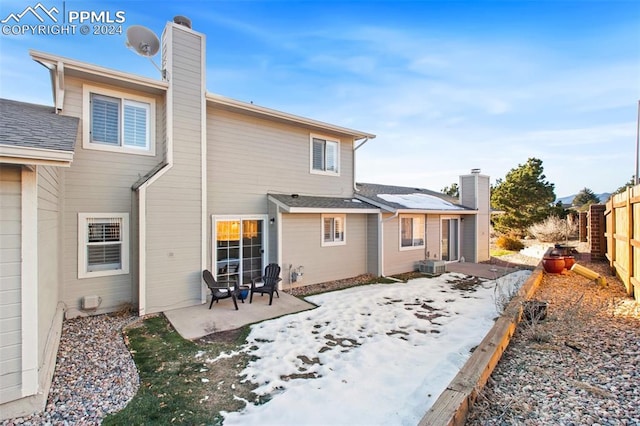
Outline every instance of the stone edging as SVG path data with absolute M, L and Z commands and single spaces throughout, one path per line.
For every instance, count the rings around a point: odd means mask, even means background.
M 543 271 L 540 263 L 508 305 L 505 310 L 465 364 L 432 406 L 419 422 L 419 426 L 444 425 L 464 425 L 470 407 L 486 383 L 507 347 L 520 320 L 522 311 L 521 307 L 523 302 L 531 298 L 537 289 L 542 279 Z

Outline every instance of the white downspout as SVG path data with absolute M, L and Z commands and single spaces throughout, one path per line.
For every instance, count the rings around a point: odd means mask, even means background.
M 352 164 L 353 176 L 353 190 L 357 192 L 356 183 L 356 150 L 357 150 L 369 141 L 368 137 L 363 139 L 365 140 L 353 148 Z M 358 141 L 354 141 L 354 143 L 356 142 Z

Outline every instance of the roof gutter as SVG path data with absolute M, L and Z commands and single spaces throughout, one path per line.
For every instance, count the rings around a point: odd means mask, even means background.
M 0 163 L 20 164 L 39 165 L 70 167 L 73 160 L 74 152 L 70 151 L 57 150 L 37 148 L 8 145 L 0 144 Z

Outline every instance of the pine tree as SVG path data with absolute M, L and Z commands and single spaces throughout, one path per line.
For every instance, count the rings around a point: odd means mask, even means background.
M 555 200 L 554 185 L 546 180 L 541 160 L 534 158 L 529 158 L 526 163 L 509 171 L 504 180 L 498 179 L 492 191 L 491 198 L 491 204 L 494 209 L 503 211 L 502 215 L 497 215 L 494 220 L 494 227 L 498 232 L 507 233 L 514 233 L 521 236 L 525 235 L 528 227 L 545 219 L 550 213 L 553 208 L 552 204 Z
M 456 183 L 452 183 L 451 186 L 448 186 L 442 189 L 441 192 L 452 197 L 459 197 L 459 191 L 458 184 Z
M 585 187 L 575 196 L 572 202 L 572 206 L 579 207 L 579 210 L 583 210 L 587 208 L 592 204 L 598 204 L 600 201 L 598 196 L 590 189 Z

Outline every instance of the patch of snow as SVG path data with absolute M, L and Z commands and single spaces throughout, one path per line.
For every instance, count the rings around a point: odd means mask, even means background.
M 426 210 L 465 210 L 459 206 L 453 204 L 438 197 L 426 194 L 418 193 L 414 193 L 412 194 L 381 194 L 377 196 L 386 201 L 402 205 L 407 208 Z
M 542 259 L 542 258 L 547 250 L 551 245 L 538 244 L 527 247 L 520 251 L 522 255 L 534 258 Z

